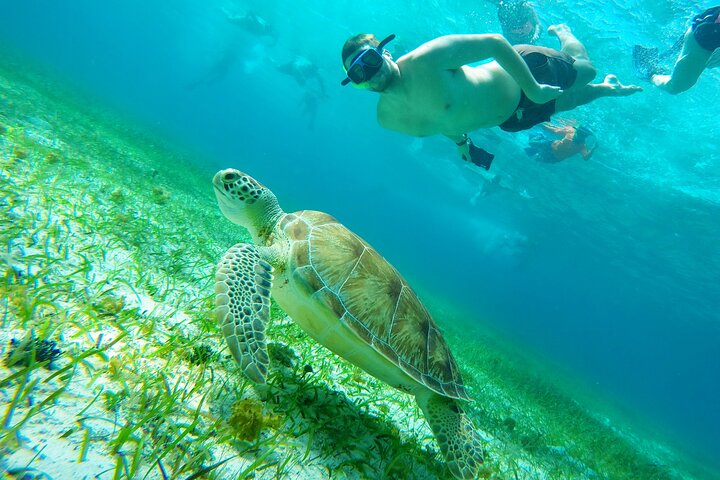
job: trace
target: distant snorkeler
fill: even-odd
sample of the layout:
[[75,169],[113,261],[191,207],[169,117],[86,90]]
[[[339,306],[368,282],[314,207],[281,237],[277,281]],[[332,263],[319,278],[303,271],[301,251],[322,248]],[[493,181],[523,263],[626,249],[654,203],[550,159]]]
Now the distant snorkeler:
[[271,60],[279,72],[293,77],[300,86],[305,87],[310,82],[314,81],[322,97],[326,95],[326,91],[323,78],[317,65],[305,57],[297,55],[291,61],[280,63]]
[[585,161],[589,160],[597,147],[597,141],[593,132],[586,127],[580,126],[559,126],[549,123],[545,123],[541,125],[545,130],[557,136],[563,136],[556,140],[543,133],[537,133],[531,136],[529,140],[529,147],[525,147],[525,152],[539,162],[548,163],[557,163],[579,154]]
[[512,44],[533,44],[537,41],[541,34],[542,28],[538,15],[532,5],[527,0],[486,0],[497,6],[498,19],[501,25],[503,36]]
[[495,174],[491,178],[483,180],[475,194],[470,199],[470,204],[474,206],[477,205],[479,200],[486,197],[503,191],[514,192],[514,190],[504,184],[503,177],[499,174]]
[[[657,48],[651,48],[635,45],[633,53],[633,64],[637,73],[642,77],[648,80],[654,85],[671,94],[678,94],[686,91],[696,84],[700,76],[704,70],[718,67],[720,63],[720,6],[715,6],[693,17],[691,24],[680,41],[676,42],[672,48],[663,54],[659,54]],[[671,52],[673,54],[679,50],[683,46],[670,75],[659,65]]]
[[317,112],[320,101],[327,97],[325,94],[311,88],[307,88],[299,102],[300,113],[307,119],[307,128],[310,130],[314,130],[315,121],[317,114]]
[[252,12],[248,12],[243,15],[235,15],[223,9],[226,19],[231,23],[251,34],[260,37],[268,37],[272,46],[277,42],[278,36],[273,26],[268,23],[265,19]]

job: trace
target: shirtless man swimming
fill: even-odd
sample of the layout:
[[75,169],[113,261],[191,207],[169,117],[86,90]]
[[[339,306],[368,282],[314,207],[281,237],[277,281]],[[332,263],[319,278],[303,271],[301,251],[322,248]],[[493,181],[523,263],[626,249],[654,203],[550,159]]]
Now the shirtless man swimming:
[[[342,51],[342,58],[347,77],[342,83],[381,93],[377,108],[377,120],[382,127],[415,136],[445,135],[458,144],[460,157],[488,170],[493,156],[472,144],[467,133],[477,129],[497,126],[506,131],[520,131],[550,119],[553,113],[572,109],[604,96],[626,96],[640,91],[641,87],[621,85],[614,75],[608,75],[602,83],[588,84],[597,75],[585,48],[564,24],[549,27],[548,32],[560,39],[561,51],[528,45],[512,46],[499,34],[448,35],[429,41],[395,61],[384,47],[395,35],[381,42],[372,34],[355,35],[346,41]],[[475,67],[467,65],[487,59],[495,60]]]

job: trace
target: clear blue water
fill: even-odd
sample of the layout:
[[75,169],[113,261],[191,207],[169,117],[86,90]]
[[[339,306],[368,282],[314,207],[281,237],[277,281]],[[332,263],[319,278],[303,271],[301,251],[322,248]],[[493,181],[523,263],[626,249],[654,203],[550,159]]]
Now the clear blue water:
[[[718,106],[720,102],[720,71],[706,71],[693,90],[673,98],[634,78],[630,55],[633,43],[668,46],[682,33],[689,17],[712,4],[674,1],[534,1],[544,24],[567,22],[585,43],[600,74],[614,73],[625,83],[639,82],[647,91],[626,99],[603,99],[561,117],[580,121],[594,129],[601,146],[589,163],[576,158],[557,165],[536,164],[523,153],[528,133],[506,134],[494,129],[474,136],[497,155],[491,173],[501,175],[504,189],[478,198],[476,194],[488,177],[456,159],[454,146],[440,138],[414,139],[383,130],[375,123],[375,94],[341,87],[340,47],[349,35],[366,31],[399,35],[391,50],[398,54],[440,34],[500,31],[494,7],[480,0],[389,1],[377,2],[168,0],[160,2],[71,0],[5,2],[0,20],[0,43],[55,71],[105,104],[133,115],[225,167],[232,166],[247,171],[275,190],[287,211],[304,208],[328,211],[366,238],[406,276],[476,312],[474,321],[496,330],[522,348],[577,375],[588,386],[654,430],[673,437],[686,450],[720,469],[717,450],[720,433],[720,165]],[[271,64],[291,59],[300,54],[319,66],[327,91],[312,129],[301,108],[304,88]],[[238,15],[254,10],[278,31],[277,42],[249,34],[224,20],[223,8]],[[202,82],[229,50],[239,54],[229,58],[215,80]],[[544,35],[539,43],[555,47],[554,39]]]

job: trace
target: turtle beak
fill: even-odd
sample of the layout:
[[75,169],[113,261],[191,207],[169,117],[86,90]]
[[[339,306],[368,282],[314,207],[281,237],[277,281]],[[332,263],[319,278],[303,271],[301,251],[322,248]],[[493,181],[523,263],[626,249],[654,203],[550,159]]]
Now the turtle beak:
[[231,189],[230,187],[232,182],[227,182],[226,180],[231,179],[236,172],[231,169],[218,171],[213,178],[213,185],[215,192],[216,198],[221,209],[225,214],[228,210],[232,210],[233,203],[230,195]]

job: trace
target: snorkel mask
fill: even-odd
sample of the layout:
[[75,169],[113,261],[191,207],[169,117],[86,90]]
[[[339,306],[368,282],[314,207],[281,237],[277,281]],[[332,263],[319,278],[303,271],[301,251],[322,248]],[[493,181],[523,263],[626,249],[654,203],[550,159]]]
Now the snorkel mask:
[[368,81],[379,72],[383,64],[383,50],[385,46],[397,36],[392,34],[379,43],[377,47],[368,47],[363,50],[354,58],[349,67],[346,69],[347,77],[340,82],[344,86],[351,82],[358,85]]

